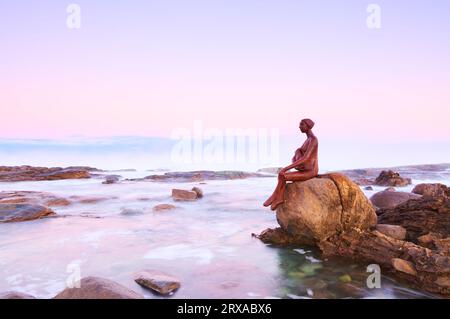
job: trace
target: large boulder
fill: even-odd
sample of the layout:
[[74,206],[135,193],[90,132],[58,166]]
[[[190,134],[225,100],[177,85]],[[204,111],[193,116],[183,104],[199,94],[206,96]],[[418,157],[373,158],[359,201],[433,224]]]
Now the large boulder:
[[359,187],[344,175],[337,173],[322,175],[307,181],[290,183],[286,187],[285,202],[277,208],[277,220],[283,230],[288,234],[296,237],[298,241],[310,244],[315,244],[325,240],[333,235],[353,229],[365,230],[375,226],[377,222],[377,217],[374,208]]
[[148,288],[157,293],[163,295],[168,295],[179,289],[181,285],[179,279],[163,272],[155,270],[143,270],[136,274],[134,279],[136,283],[144,287]]
[[425,196],[433,197],[440,196],[449,196],[450,194],[450,188],[443,184],[439,183],[424,183],[416,185],[412,191],[412,193],[419,194]]
[[0,204],[0,223],[11,222],[16,222],[32,220],[41,218],[56,215],[53,211],[47,207],[39,205],[25,204]]
[[421,195],[405,192],[401,192],[389,190],[385,190],[376,193],[369,198],[372,204],[378,208],[392,208],[407,201],[411,199],[416,199],[421,197]]
[[111,280],[97,277],[86,277],[81,279],[79,288],[76,287],[72,288],[67,288],[55,296],[54,299],[143,299],[143,296]]
[[383,170],[380,174],[375,180],[375,185],[382,186],[391,186],[395,187],[404,186],[411,184],[411,179],[409,178],[404,178],[400,176],[400,174],[395,172],[391,170]]

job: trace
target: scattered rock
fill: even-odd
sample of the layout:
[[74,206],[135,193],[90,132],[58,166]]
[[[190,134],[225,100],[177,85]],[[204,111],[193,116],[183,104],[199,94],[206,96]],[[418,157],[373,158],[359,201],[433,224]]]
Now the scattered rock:
[[67,288],[55,296],[54,299],[143,299],[143,296],[111,280],[98,277],[86,277],[80,280],[80,288]]
[[193,191],[196,193],[197,193],[197,198],[202,198],[203,196],[203,191],[198,187],[193,187],[192,190]]
[[443,184],[439,183],[422,183],[424,184],[420,184],[416,185],[412,191],[412,193],[418,194],[431,197],[444,196],[448,197],[450,194],[450,188]]
[[113,184],[118,182],[120,178],[120,175],[107,175],[106,177],[105,175],[105,180],[101,183],[104,184]]
[[403,240],[405,239],[406,235],[406,229],[402,227],[397,225],[379,224],[376,226],[376,230],[377,230],[385,235],[396,239]]
[[410,178],[404,178],[400,176],[400,174],[395,172],[391,170],[383,170],[380,174],[375,180],[375,185],[382,186],[395,186],[393,187],[406,186],[412,183]]
[[373,190],[373,187],[371,186],[367,186],[363,189],[368,190]]
[[421,195],[414,194],[406,192],[400,192],[388,190],[386,190],[376,193],[369,198],[372,204],[378,208],[393,208],[400,204],[401,204],[411,199],[416,199],[421,197]]
[[398,258],[393,258],[392,261],[392,266],[397,270],[404,273],[415,276],[417,275],[417,272],[412,263],[402,259]]
[[151,270],[145,270],[136,274],[134,279],[138,284],[142,286],[150,289],[162,295],[167,295],[175,291],[180,288],[180,283],[178,279],[165,273],[159,271]]
[[153,207],[153,211],[164,211],[171,210],[177,208],[175,205],[169,204],[159,204]]
[[393,187],[386,187],[388,188],[384,189],[384,191],[391,191],[395,192],[397,190]]
[[174,200],[179,201],[190,201],[195,200],[198,198],[198,194],[194,191],[185,190],[179,189],[172,189],[172,196]]
[[0,299],[37,299],[33,296],[28,294],[15,291],[8,291],[0,293]]
[[39,205],[25,204],[0,204],[0,223],[11,222],[17,222],[33,220],[42,218],[56,215],[52,210],[44,206]]

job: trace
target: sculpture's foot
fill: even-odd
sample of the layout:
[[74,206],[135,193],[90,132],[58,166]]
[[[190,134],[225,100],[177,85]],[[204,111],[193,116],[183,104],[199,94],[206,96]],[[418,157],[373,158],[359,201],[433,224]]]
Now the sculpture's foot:
[[284,203],[284,199],[279,199],[281,200],[275,200],[271,205],[271,210],[275,210],[280,204]]
[[271,205],[274,199],[274,196],[273,195],[267,199],[263,204],[263,206],[267,207]]

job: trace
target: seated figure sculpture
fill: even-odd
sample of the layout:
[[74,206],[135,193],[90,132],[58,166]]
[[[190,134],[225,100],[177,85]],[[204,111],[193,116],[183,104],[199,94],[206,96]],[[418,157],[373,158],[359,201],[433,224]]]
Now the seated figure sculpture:
[[[292,159],[292,164],[281,169],[278,175],[278,183],[273,193],[263,204],[266,207],[270,205],[272,210],[275,210],[278,206],[284,202],[284,195],[286,184],[286,182],[306,181],[315,177],[318,175],[318,138],[313,134],[312,129],[314,126],[314,122],[310,119],[302,119],[299,125],[299,128],[301,132],[306,134],[307,138],[301,147],[297,149],[293,158]],[[296,169],[296,172],[288,172],[292,169]]]

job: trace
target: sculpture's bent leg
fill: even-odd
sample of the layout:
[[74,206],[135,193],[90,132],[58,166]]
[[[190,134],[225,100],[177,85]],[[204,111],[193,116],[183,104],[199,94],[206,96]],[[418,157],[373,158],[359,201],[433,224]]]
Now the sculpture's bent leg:
[[272,202],[271,207],[272,211],[276,209],[278,205],[282,204],[284,201],[284,195],[286,183],[288,181],[296,182],[297,181],[305,181],[310,179],[316,176],[313,171],[300,171],[296,172],[290,172],[282,174],[279,174],[279,182],[276,189],[274,193],[275,197]]

